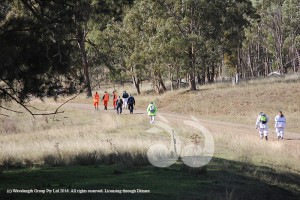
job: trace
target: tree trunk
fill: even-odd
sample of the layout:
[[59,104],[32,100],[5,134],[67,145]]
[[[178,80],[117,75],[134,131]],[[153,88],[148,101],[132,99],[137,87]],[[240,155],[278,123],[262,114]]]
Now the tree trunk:
[[132,76],[133,82],[133,83],[137,91],[137,94],[140,95],[141,94],[140,89],[140,79],[136,77],[134,75]]
[[236,70],[238,74],[242,74],[242,63],[241,65],[242,61],[241,54],[241,50],[239,47],[237,50],[237,60],[238,58],[237,63],[237,70]]
[[173,79],[173,73],[171,72],[170,76],[171,86],[170,84],[171,88],[171,92],[172,91],[174,90]]
[[167,90],[167,89],[162,79],[161,74],[160,72],[158,75],[159,84],[162,88],[165,93]]
[[218,69],[219,67],[218,74],[218,79],[222,78],[221,79],[223,78],[222,73],[222,64],[219,64],[219,65]]
[[137,93],[139,96],[141,92],[140,91],[140,84],[141,82],[139,78],[135,72],[135,68],[133,67],[131,67],[131,70],[133,83],[137,91]]
[[177,89],[180,89],[181,85],[180,86],[181,82],[181,77],[179,77],[179,73],[180,69],[179,67],[175,68],[177,69],[176,72],[176,76],[177,84],[176,82],[177,86]]
[[209,67],[207,67],[207,72],[206,72],[208,83],[211,83],[211,75]]
[[201,85],[205,85],[206,80],[206,76],[205,75],[206,69],[205,62],[204,62],[202,67],[201,74]]
[[250,69],[251,75],[253,78],[254,76],[254,71],[251,58],[251,47],[249,44],[248,53],[248,65]]
[[190,76],[190,81],[189,82],[190,86],[190,90],[195,91],[196,89],[196,84],[195,77],[193,73],[190,73],[189,78]]
[[168,65],[169,69],[169,79],[171,83],[170,87],[172,88],[170,88],[172,92],[174,88],[173,81],[174,74],[173,73],[174,69],[172,65]]
[[295,55],[297,58],[297,50],[294,46],[294,44],[293,44],[291,49],[293,50],[291,50],[292,52],[290,56],[292,58],[293,58],[292,62],[291,60],[293,68],[293,72],[296,72],[297,67],[296,62],[297,64],[297,59],[292,57]]
[[298,67],[296,68],[296,72],[298,72],[300,68],[300,49],[298,49],[296,50],[297,54],[298,62]]
[[161,87],[164,93],[165,91],[166,93],[167,89],[162,79],[161,74],[159,71],[154,71],[154,78],[152,82],[155,92],[159,94],[161,93]]
[[168,91],[167,90],[167,89],[162,79],[160,78],[159,82],[164,92]]
[[84,33],[80,34],[78,40],[78,44],[80,51],[82,59],[84,72],[84,80],[85,86],[87,89],[87,96],[90,97],[92,96],[91,86],[90,82],[89,71],[89,67],[88,63],[87,56],[85,48]]
[[197,81],[199,85],[202,85],[201,76],[201,74],[199,70],[197,73]]
[[189,49],[189,72],[190,70],[189,77],[189,82],[190,90],[192,90],[192,91],[196,90],[195,72],[195,63],[194,50],[192,45]]
[[213,84],[215,77],[215,64],[212,65],[211,77],[211,81]]

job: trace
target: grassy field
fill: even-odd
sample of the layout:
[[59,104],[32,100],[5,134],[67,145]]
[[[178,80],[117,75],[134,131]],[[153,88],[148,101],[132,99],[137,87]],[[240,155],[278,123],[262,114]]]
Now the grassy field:
[[[180,163],[167,168],[157,168],[150,166],[136,167],[132,168],[116,165],[71,166],[50,168],[27,169],[17,170],[8,170],[2,175],[1,188],[33,189],[46,190],[66,189],[69,191],[60,191],[60,193],[44,194],[7,194],[5,189],[2,193],[2,199],[109,199],[211,199],[209,200],[232,199],[298,199],[300,193],[296,191],[297,181],[289,177],[291,174],[280,174],[272,169],[250,165],[245,165],[244,163],[214,158],[211,163],[204,168],[196,170],[187,169]],[[140,193],[126,194],[122,189],[129,190],[149,190],[145,193]],[[121,190],[122,194],[118,194],[105,193],[104,189],[109,190]],[[86,190],[103,190],[103,193],[94,194]],[[294,188],[287,189],[285,185],[293,186]],[[277,180],[272,180],[274,176]],[[75,193],[71,194],[75,189]]]
[[[10,117],[0,117],[1,126],[0,131],[0,199],[156,199],[300,199],[300,126],[298,122],[300,109],[300,85],[298,77],[294,78],[253,81],[234,86],[227,83],[204,86],[194,93],[183,89],[158,96],[153,94],[148,86],[143,86],[143,95],[136,96],[137,110],[134,115],[129,115],[126,109],[122,115],[118,115],[112,110],[106,111],[93,109],[92,101],[83,95],[63,107],[64,113],[53,116],[39,116],[34,119],[27,113],[21,114],[6,112]],[[192,115],[198,119],[200,124],[206,127],[213,134],[215,145],[215,152],[212,161],[202,168],[189,168],[179,159],[176,164],[166,168],[157,168],[150,165],[146,155],[148,148],[154,144],[170,145],[170,137],[167,132],[159,127],[150,125],[144,109],[150,101],[156,101],[161,117],[157,121],[164,121],[164,117],[180,138],[182,146],[193,144],[192,135],[199,134],[202,146],[204,141],[201,132],[182,124]],[[254,127],[256,118],[260,111],[265,111],[271,118],[269,141],[259,140],[257,131]],[[273,127],[273,119],[280,108],[287,117],[288,125],[285,140],[277,142]],[[76,194],[68,194],[65,190],[57,194],[8,194],[7,189],[62,189],[75,190]],[[150,190],[150,193],[139,194],[79,193],[80,189],[85,190],[117,189],[135,190],[139,189]],[[47,98],[44,102],[35,99],[31,104],[40,109],[54,110],[59,104]],[[120,94],[125,89],[134,95],[134,90],[128,86],[116,88]],[[18,106],[8,104],[4,106],[22,110]],[[69,97],[60,98],[58,102],[62,102]],[[112,88],[101,88],[108,91]]]

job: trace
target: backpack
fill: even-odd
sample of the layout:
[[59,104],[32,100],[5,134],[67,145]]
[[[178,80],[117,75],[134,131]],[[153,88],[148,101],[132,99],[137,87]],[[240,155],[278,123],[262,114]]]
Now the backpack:
[[130,97],[129,97],[127,102],[128,104],[132,103],[133,105],[134,100],[132,96]]
[[122,106],[123,102],[123,100],[122,99],[118,99],[116,103],[117,103],[117,106]]
[[128,98],[129,97],[128,93],[123,93],[123,98]]
[[260,121],[262,124],[266,124],[267,122],[267,118],[265,114],[263,114],[262,116],[261,114]]
[[154,105],[150,105],[150,109],[149,109],[151,113],[155,113],[155,106]]

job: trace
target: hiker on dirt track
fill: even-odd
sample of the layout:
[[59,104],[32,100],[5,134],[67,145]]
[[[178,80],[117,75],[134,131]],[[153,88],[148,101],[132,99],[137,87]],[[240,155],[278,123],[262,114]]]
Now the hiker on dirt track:
[[268,140],[268,125],[267,125],[269,121],[269,117],[265,114],[262,112],[261,111],[256,121],[256,129],[259,128],[260,139],[263,139],[265,137],[266,140]]
[[105,94],[104,94],[102,99],[104,104],[104,110],[107,110],[108,103],[109,99],[109,95],[105,90]]
[[279,141],[279,139],[283,139],[284,134],[284,130],[286,126],[286,119],[282,112],[283,111],[279,111],[278,115],[275,118],[275,126],[278,139]]
[[96,92],[93,98],[95,110],[96,108],[98,111],[99,100],[99,96],[97,92]]
[[120,97],[120,95],[116,102],[117,108],[117,114],[121,114],[122,113],[122,109],[123,101]]
[[126,91],[124,91],[122,96],[123,100],[123,108],[127,108],[127,103],[129,95],[128,94]]
[[130,95],[127,102],[128,103],[128,107],[130,111],[130,114],[133,114],[134,104],[135,106],[135,101],[134,97],[130,94]]
[[113,106],[115,110],[117,107],[116,103],[118,99],[118,97],[116,91],[113,91]]
[[157,108],[152,101],[148,106],[147,109],[148,115],[150,118],[150,123],[153,124],[155,120],[155,116],[157,115]]

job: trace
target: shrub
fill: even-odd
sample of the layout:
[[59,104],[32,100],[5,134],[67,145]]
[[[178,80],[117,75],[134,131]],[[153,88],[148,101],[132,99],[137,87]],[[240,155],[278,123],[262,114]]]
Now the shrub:
[[66,165],[66,163],[63,159],[63,158],[57,155],[47,155],[43,157],[43,162],[45,166],[49,166],[51,167],[58,166],[62,166]]
[[22,163],[19,161],[11,157],[6,157],[8,158],[4,158],[0,167],[1,168],[5,169],[14,168],[20,168],[22,167]]
[[73,162],[72,160],[72,164],[85,165],[83,166],[90,165],[94,165],[98,163],[100,164],[101,163],[99,157],[99,153],[97,151],[93,151],[91,152],[84,152],[80,153],[74,157]]

